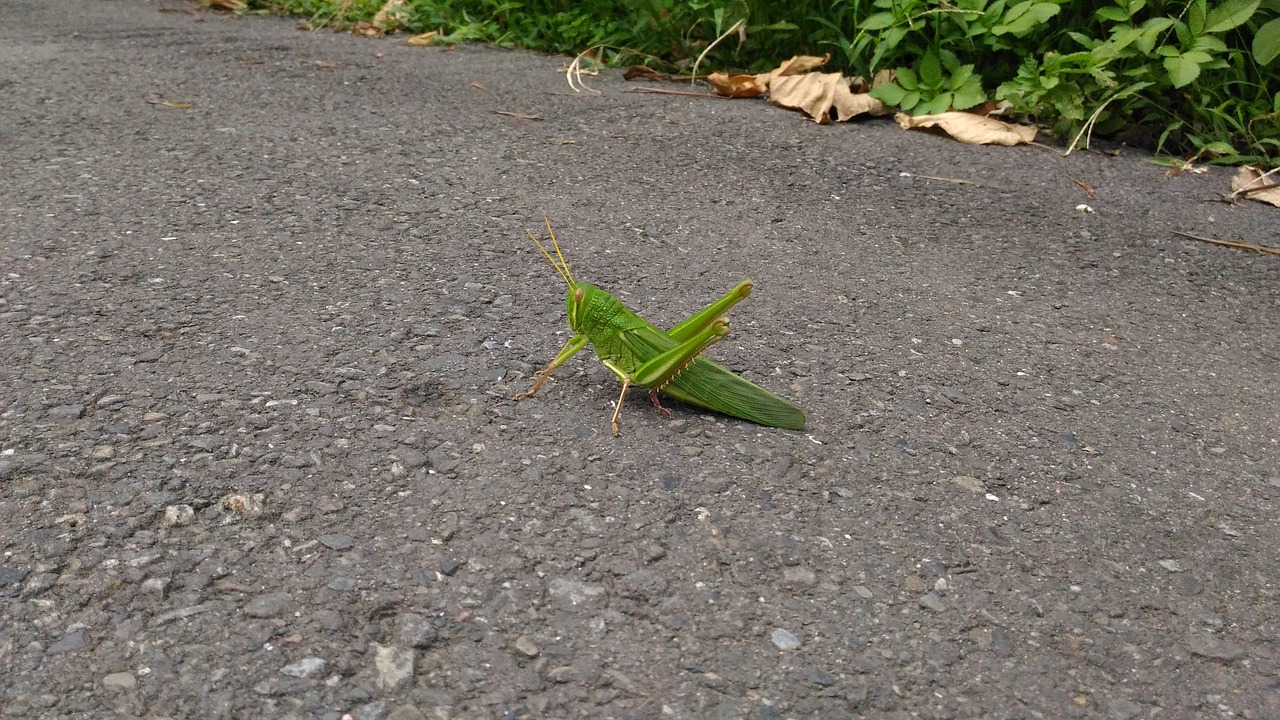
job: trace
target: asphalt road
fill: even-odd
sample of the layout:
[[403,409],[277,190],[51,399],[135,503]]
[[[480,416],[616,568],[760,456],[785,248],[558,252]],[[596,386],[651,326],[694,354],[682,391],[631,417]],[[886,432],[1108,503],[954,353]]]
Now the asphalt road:
[[[0,717],[351,718],[1279,718],[1280,259],[1178,238],[1171,231],[1275,243],[1280,210],[1221,202],[1226,170],[1168,178],[1138,152],[1061,156],[1041,148],[979,148],[900,130],[887,119],[824,127],[764,103],[639,94],[614,71],[588,81],[600,94],[571,92],[561,58],[483,47],[429,48],[296,28],[294,20],[228,17],[175,1],[2,0],[0,17],[0,415]],[[608,430],[618,381],[585,350],[530,400],[511,401],[566,340],[564,285],[526,238],[549,215],[576,277],[602,285],[655,323],[668,327],[750,276],[756,292],[732,311],[733,333],[709,355],[807,410],[805,431],[774,430],[679,405],[669,420],[634,392],[617,439]]]

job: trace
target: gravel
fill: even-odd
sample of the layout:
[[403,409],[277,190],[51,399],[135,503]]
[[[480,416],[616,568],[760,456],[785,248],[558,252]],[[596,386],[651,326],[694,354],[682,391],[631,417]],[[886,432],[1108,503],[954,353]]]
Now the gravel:
[[[466,45],[439,49],[296,28],[296,20],[227,15],[174,0],[8,3],[1,32],[0,336],[9,355],[0,379],[0,718],[142,717],[257,718],[1015,718],[1280,717],[1277,574],[1280,416],[1280,266],[1273,257],[1179,239],[1170,230],[1267,243],[1276,211],[1251,202],[1221,204],[1230,174],[1218,169],[1169,177],[1141,155],[970,147],[880,121],[822,127],[762,102],[634,93],[616,70],[586,79],[600,94],[566,89],[562,58]],[[805,432],[771,430],[675,404],[668,420],[638,390],[625,402],[620,439],[608,429],[618,381],[587,351],[560,367],[535,398],[513,401],[567,339],[563,285],[523,234],[547,212],[576,278],[605,286],[652,321],[670,327],[749,275],[756,287],[710,356],[806,408]]]

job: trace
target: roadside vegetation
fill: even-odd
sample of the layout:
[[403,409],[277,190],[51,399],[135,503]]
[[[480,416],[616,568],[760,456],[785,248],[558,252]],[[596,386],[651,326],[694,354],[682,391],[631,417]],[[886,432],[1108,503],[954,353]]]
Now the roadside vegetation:
[[[397,27],[409,33],[438,32],[435,43],[476,41],[575,55],[597,47],[593,57],[609,64],[638,65],[678,72],[717,70],[762,71],[796,54],[832,54],[832,68],[870,79],[880,71],[893,70],[893,81],[879,84],[871,93],[889,105],[916,115],[1006,102],[1011,113],[1068,138],[1086,127],[1094,138],[1108,138],[1203,162],[1280,164],[1280,0],[1113,0],[1109,2],[1066,2],[1062,0],[654,0],[406,0],[395,8]],[[372,21],[388,0],[251,0],[247,8],[302,16],[311,27],[351,28]]]

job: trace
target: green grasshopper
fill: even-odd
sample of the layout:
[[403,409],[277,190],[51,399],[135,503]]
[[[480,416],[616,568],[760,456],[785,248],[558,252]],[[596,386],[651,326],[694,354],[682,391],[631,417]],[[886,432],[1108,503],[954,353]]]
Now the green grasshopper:
[[659,402],[659,393],[683,402],[767,426],[798,430],[804,427],[805,417],[802,409],[701,356],[707,348],[729,334],[729,324],[722,316],[752,291],[752,283],[746,279],[718,300],[665,332],[625,307],[618,299],[592,284],[575,282],[548,221],[544,217],[559,263],[531,232],[526,232],[569,287],[566,301],[568,323],[574,334],[545,369],[539,372],[531,389],[515,396],[515,400],[534,396],[553,371],[590,343],[599,358],[623,383],[611,421],[614,436],[620,436],[619,417],[628,388],[633,384],[647,388],[653,405],[670,418],[672,413]]

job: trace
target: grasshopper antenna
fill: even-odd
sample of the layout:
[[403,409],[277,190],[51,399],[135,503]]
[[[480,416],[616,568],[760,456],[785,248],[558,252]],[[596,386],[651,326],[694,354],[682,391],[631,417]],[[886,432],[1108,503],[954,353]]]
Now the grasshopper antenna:
[[559,263],[552,257],[550,253],[540,241],[526,228],[526,233],[557,271],[557,272],[572,290],[573,284],[573,280],[571,272],[568,267],[567,263],[564,259],[546,214],[544,212],[544,220],[553,244]]

